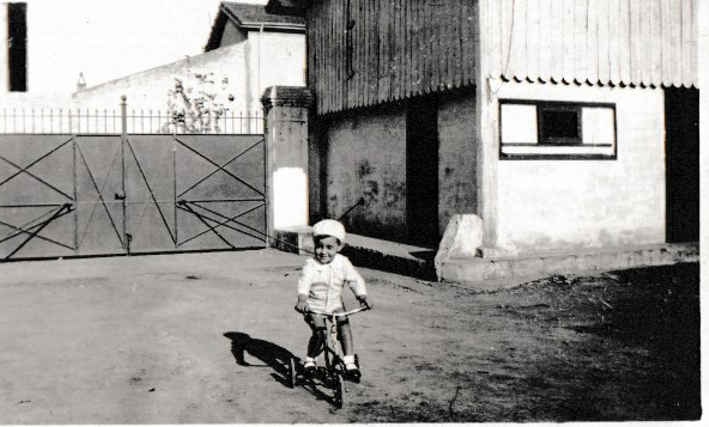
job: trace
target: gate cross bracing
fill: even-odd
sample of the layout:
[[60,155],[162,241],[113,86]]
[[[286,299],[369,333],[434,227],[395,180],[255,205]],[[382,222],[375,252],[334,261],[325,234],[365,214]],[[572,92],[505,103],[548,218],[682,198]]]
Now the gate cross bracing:
[[264,247],[266,243],[265,146],[263,135],[213,133],[209,134],[169,134],[127,133],[118,134],[78,133],[13,133],[0,135],[0,256],[1,260],[87,255],[234,249]]

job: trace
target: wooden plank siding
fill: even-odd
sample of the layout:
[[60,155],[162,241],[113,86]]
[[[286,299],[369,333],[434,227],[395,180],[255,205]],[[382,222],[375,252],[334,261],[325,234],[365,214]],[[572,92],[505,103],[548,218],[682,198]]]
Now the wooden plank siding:
[[696,40],[697,0],[552,0],[553,5],[550,10],[546,0],[486,0],[489,10],[488,21],[490,41],[496,48],[490,52],[497,57],[490,59],[486,75],[513,80],[573,82],[580,84],[666,86],[696,86],[697,79],[696,64]]
[[[677,86],[697,86],[697,0],[312,0],[307,8],[306,17],[308,32],[308,84],[315,92],[317,113],[324,114],[369,106],[474,85],[480,60],[476,56],[481,36],[485,38],[486,69],[483,75],[509,80],[600,85]],[[484,16],[477,18],[478,2],[485,2]]]
[[[316,0],[311,2],[306,14],[308,37],[308,84],[315,92],[317,113],[323,114],[395,101],[415,96],[471,85],[475,77],[476,63],[474,52],[478,37],[473,0]],[[348,17],[354,24],[348,35]],[[348,52],[348,36],[351,47]],[[346,70],[350,63],[352,70]]]

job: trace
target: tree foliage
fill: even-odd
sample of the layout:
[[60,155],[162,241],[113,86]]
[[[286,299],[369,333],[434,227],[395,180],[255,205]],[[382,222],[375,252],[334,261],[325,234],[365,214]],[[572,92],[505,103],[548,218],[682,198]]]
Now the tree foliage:
[[199,72],[189,71],[186,76],[174,77],[175,84],[168,92],[167,104],[169,120],[165,125],[166,131],[176,130],[186,133],[217,133],[221,131],[220,120],[229,110],[228,106],[234,99],[233,95],[229,93],[229,77],[225,76],[217,77],[214,72]]

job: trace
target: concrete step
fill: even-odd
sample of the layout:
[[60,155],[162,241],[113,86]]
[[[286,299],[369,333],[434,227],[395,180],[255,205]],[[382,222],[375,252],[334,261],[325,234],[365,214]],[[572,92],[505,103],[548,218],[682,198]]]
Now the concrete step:
[[435,271],[433,261],[436,253],[436,249],[401,243],[359,235],[349,234],[348,239],[348,244],[341,253],[351,259],[354,265],[411,276],[427,280],[436,280]]
[[[435,255],[435,249],[406,244],[354,234],[347,233],[347,244],[341,253],[349,258],[355,266],[370,268],[416,277],[428,280],[435,280],[435,271],[433,265],[433,259]],[[280,229],[275,231],[275,239],[272,246],[284,251],[307,255],[311,255],[313,250],[312,235],[312,227],[296,227]]]

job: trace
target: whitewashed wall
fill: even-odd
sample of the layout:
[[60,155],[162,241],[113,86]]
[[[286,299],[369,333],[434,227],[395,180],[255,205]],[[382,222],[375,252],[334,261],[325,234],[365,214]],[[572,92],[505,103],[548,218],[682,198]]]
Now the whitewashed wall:
[[499,160],[498,165],[498,240],[502,246],[522,252],[531,252],[589,248],[630,244],[648,244],[665,242],[665,163],[664,140],[664,98],[661,90],[522,83],[504,83],[496,93],[498,98],[515,98],[545,100],[616,103],[617,120],[617,160]]
[[[73,104],[78,107],[92,109],[117,107],[122,94],[127,96],[130,109],[136,108],[145,112],[149,110],[165,110],[167,105],[167,90],[173,87],[175,77],[185,76],[193,72],[212,72],[219,81],[224,75],[229,78],[228,91],[235,99],[227,104],[232,113],[249,117],[262,115],[261,97],[265,88],[275,85],[290,86],[305,86],[305,38],[304,34],[249,31],[247,39],[243,42],[227,46],[169,64],[123,77],[76,93],[73,99]],[[245,133],[254,129],[244,129]]]
[[228,106],[236,111],[244,111],[246,107],[247,89],[245,49],[243,43],[225,47],[130,75],[77,92],[74,96],[75,103],[81,107],[96,108],[108,108],[119,105],[121,95],[127,95],[130,108],[155,109],[167,109],[168,90],[174,88],[176,78],[185,79],[194,73],[213,73],[218,80],[223,76],[229,77],[228,91],[234,96],[234,101]]
[[262,105],[260,100],[266,88],[273,85],[292,86],[305,86],[305,34],[268,32],[248,31],[247,50],[248,83],[249,89],[247,103],[249,111],[261,111]]

